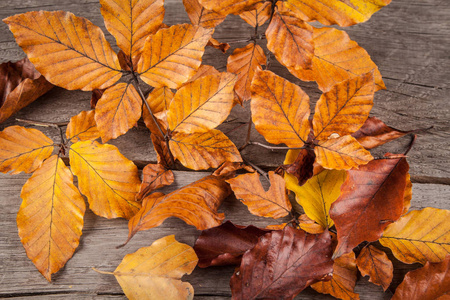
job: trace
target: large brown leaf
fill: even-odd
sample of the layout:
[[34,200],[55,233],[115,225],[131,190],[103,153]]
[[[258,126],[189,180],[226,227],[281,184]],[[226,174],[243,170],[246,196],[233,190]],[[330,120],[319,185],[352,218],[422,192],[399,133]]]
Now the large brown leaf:
[[358,268],[363,276],[369,276],[369,281],[381,286],[385,292],[390,284],[392,280],[393,276],[393,265],[386,254],[386,253],[371,245],[364,247],[358,256],[357,261]]
[[14,63],[10,62],[2,63],[0,66],[0,124],[12,115],[29,104],[54,87],[37,71],[27,57]]
[[207,9],[215,11],[223,15],[234,14],[238,14],[244,11],[253,9],[256,3],[260,2],[260,0],[199,0],[200,4]]
[[166,86],[174,89],[178,88],[192,77],[200,65],[204,49],[214,30],[186,24],[172,26],[166,29],[161,29],[154,35],[149,36],[145,41],[143,53],[138,62],[137,69],[142,80],[146,83],[156,88]]
[[104,0],[100,0],[101,8],[101,13],[105,21],[106,28],[116,39],[117,45],[127,56],[134,57],[141,53],[147,36],[156,32],[162,24],[164,17],[164,0],[130,0],[124,1]]
[[326,231],[319,235],[311,235],[286,225],[282,231],[273,231],[261,237],[255,247],[244,254],[239,271],[233,275],[230,282],[233,299],[292,299],[305,288],[309,285],[322,279],[332,272],[333,261],[331,259],[332,248],[330,234]]
[[3,20],[7,24],[14,35],[18,44],[24,51],[39,72],[50,82],[66,89],[72,90],[76,89],[89,90],[105,88],[115,83],[121,76],[121,70],[117,56],[105,38],[102,30],[84,18],[76,16],[70,12],[58,11],[53,12],[43,11],[29,12],[9,17]]
[[349,170],[347,178],[341,188],[341,195],[331,206],[330,215],[334,221],[337,230],[338,244],[333,257],[339,257],[344,254],[349,252],[363,241],[373,242],[379,239],[387,225],[395,221],[400,217],[403,210],[403,206],[404,192],[406,184],[406,177],[409,167],[405,158],[399,158],[395,159],[383,159],[375,160],[366,165],[356,169]]
[[201,26],[205,28],[214,28],[225,20],[226,16],[214,11],[206,9],[196,0],[183,0],[184,7],[192,24]]
[[51,282],[51,275],[59,270],[72,256],[78,246],[82,232],[85,203],[83,198],[73,183],[73,175],[58,155],[53,155],[44,162],[25,183],[22,189],[21,196],[23,200],[17,216],[17,224],[19,232],[19,236],[28,256],[42,275]]
[[97,215],[107,218],[114,218],[121,217],[129,219],[138,212],[141,206],[134,198],[139,190],[140,182],[137,168],[134,163],[123,156],[115,146],[107,144],[101,144],[95,141],[81,141],[72,145],[69,152],[71,167],[72,172],[78,177],[78,185],[82,193],[87,197],[90,208]]
[[251,26],[253,27],[262,26],[266,21],[270,19],[271,11],[271,3],[269,2],[261,2],[256,5],[254,10],[246,11],[243,12],[239,14],[240,17]]
[[174,175],[172,171],[167,169],[161,164],[148,164],[142,169],[143,180],[141,184],[139,192],[136,196],[136,200],[139,201],[143,199],[153,191],[164,186],[171,185],[174,180]]
[[269,232],[269,230],[260,229],[251,225],[247,227],[236,225],[228,221],[220,226],[204,230],[202,232],[196,241],[194,247],[194,249],[199,259],[198,267],[205,268],[211,266],[234,265],[239,265],[243,254],[254,247],[258,241],[259,237]]
[[51,155],[54,148],[53,141],[41,132],[32,128],[28,129],[20,126],[11,126],[4,129],[0,134],[0,172],[4,173],[11,172],[11,174],[17,174],[21,172],[30,173],[37,169],[47,157]]
[[67,139],[73,142],[89,140],[94,140],[100,137],[100,134],[97,128],[94,116],[96,111],[92,110],[90,111],[83,111],[77,115],[71,118],[66,130],[66,135]]
[[310,131],[310,123],[308,119],[310,113],[309,104],[309,97],[300,87],[269,71],[258,70],[255,74],[251,85],[252,99],[251,103],[252,119],[258,132],[262,134],[269,143],[278,144],[283,143],[290,147],[301,147],[307,139]]
[[241,200],[248,208],[251,213],[259,216],[277,218],[283,217],[289,214],[292,207],[287,196],[284,179],[272,171],[268,173],[271,185],[268,191],[265,191],[260,181],[259,175],[257,172],[240,175],[227,181],[230,185],[237,199]]

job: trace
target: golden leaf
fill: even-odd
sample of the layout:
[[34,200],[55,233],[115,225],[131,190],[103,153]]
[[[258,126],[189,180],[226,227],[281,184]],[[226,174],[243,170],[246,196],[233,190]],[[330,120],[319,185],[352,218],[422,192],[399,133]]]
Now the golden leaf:
[[212,36],[214,30],[192,25],[184,24],[182,25],[175,25],[165,29],[161,29],[154,35],[148,37],[144,45],[144,49],[137,66],[137,70],[142,80],[146,83],[156,88],[166,86],[174,89],[178,88],[190,78],[196,71],[200,65],[205,46]]
[[72,256],[78,246],[82,232],[85,209],[85,201],[73,183],[73,175],[58,155],[53,155],[45,161],[27,181],[22,188],[21,196],[23,200],[17,216],[17,224],[20,238],[28,256],[42,275],[51,282],[51,275],[59,270]]
[[196,0],[183,0],[184,7],[192,24],[201,26],[205,28],[214,28],[225,20],[226,16],[214,11],[206,9]]
[[260,0],[199,0],[199,3],[208,10],[212,10],[219,13],[223,15],[234,14],[238,14],[244,11],[253,9],[254,7]]
[[390,284],[392,280],[393,276],[393,264],[389,259],[385,252],[382,251],[371,245],[368,245],[361,251],[357,259],[358,268],[363,276],[370,276],[369,281],[373,283],[382,287],[385,292]]
[[39,168],[43,161],[52,154],[54,147],[52,140],[50,139],[41,132],[35,129],[18,126],[11,126],[4,129],[0,134],[0,172],[5,173],[11,171],[11,174],[17,174],[21,172],[30,173]]
[[83,111],[77,115],[71,118],[66,130],[66,135],[67,139],[73,142],[89,140],[94,140],[100,137],[100,134],[97,127],[94,117],[95,113],[93,109],[90,111]]
[[29,12],[9,17],[3,20],[7,24],[14,35],[18,44],[22,48],[36,68],[49,82],[69,90],[80,89],[86,91],[96,89],[102,89],[112,85],[122,76],[117,56],[105,38],[101,29],[82,17],[78,17],[69,12],[59,11],[52,12],[40,11],[38,12]]
[[250,11],[245,11],[239,14],[240,17],[252,27],[261,26],[268,20],[270,19],[271,11],[271,3],[269,2],[261,2],[263,3],[258,3],[255,7],[255,9]]
[[121,217],[129,219],[139,210],[141,206],[138,202],[134,201],[136,194],[139,190],[140,182],[137,167],[129,160],[122,155],[115,146],[106,144],[101,144],[95,141],[84,141],[75,143],[71,146],[69,154],[72,172],[78,177],[78,184],[81,191],[87,198],[91,209],[97,215],[107,218],[112,218]]
[[202,64],[194,75],[195,76],[192,76],[186,84],[194,81],[201,77],[209,75],[216,75],[220,73],[219,71],[212,66],[208,65],[204,65]]
[[255,74],[251,85],[252,97],[251,105],[252,119],[258,132],[262,134],[269,143],[278,144],[283,143],[290,147],[301,147],[307,139],[310,131],[310,124],[308,118],[310,113],[309,104],[309,97],[301,88],[280,77],[269,71],[264,71],[258,70]]

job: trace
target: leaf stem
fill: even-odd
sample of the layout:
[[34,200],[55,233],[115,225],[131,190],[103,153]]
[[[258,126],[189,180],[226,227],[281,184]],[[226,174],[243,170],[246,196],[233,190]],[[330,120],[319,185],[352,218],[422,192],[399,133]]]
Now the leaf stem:
[[246,139],[244,145],[239,148],[239,151],[241,151],[245,149],[250,143],[250,139],[252,126],[252,119],[250,115],[250,118],[248,122],[247,134]]
[[270,182],[268,175],[268,173],[263,170],[259,167],[251,162],[243,158],[243,160],[244,162],[252,167],[259,173],[269,182]]
[[36,126],[47,127],[52,127],[57,128],[65,126],[69,125],[68,124],[68,122],[61,122],[57,123],[47,122],[37,121],[33,120],[23,119],[16,118],[16,121],[32,125]]

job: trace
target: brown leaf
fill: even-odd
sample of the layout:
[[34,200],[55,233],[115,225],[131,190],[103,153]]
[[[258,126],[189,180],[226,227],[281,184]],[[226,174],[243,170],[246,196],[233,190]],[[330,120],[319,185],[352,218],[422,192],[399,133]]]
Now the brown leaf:
[[448,300],[450,297],[450,255],[447,255],[443,261],[439,263],[433,263],[427,262],[424,267],[407,273],[402,283],[398,286],[392,299],[393,300],[400,300],[404,299],[413,300],[432,300],[436,299],[443,300]]
[[103,33],[100,29],[85,18],[78,17],[69,12],[59,11],[52,12],[44,11],[35,11],[9,17],[3,20],[14,34],[17,43],[22,48],[36,68],[49,82],[69,90],[80,89],[85,91],[106,88],[121,78],[121,70],[117,56],[105,38]]
[[240,17],[252,27],[261,26],[268,20],[270,19],[271,11],[271,3],[269,2],[265,2],[261,3],[257,3],[254,10],[246,11],[243,12],[239,14]]
[[199,0],[199,2],[205,9],[212,10],[219,13],[223,15],[234,14],[238,14],[244,11],[250,10],[254,8],[256,3],[260,2],[260,0]]
[[48,82],[34,67],[27,57],[14,63],[10,62],[2,63],[0,66],[0,93],[1,97],[0,102],[0,124],[12,115],[31,103],[54,87]]
[[331,205],[330,216],[334,220],[337,231],[338,244],[333,257],[339,257],[344,254],[349,252],[363,241],[373,242],[379,239],[387,225],[395,221],[400,217],[403,210],[403,199],[406,182],[406,177],[409,167],[404,157],[399,159],[381,159],[372,161],[368,164],[357,169],[349,170],[347,178],[341,188],[341,194],[337,200]]
[[201,26],[205,28],[214,28],[225,20],[226,16],[221,14],[220,12],[215,12],[211,10],[206,9],[196,0],[183,0],[184,7],[192,24]]
[[369,276],[369,281],[373,283],[382,287],[385,292],[390,284],[392,280],[393,276],[393,265],[384,251],[380,250],[372,245],[368,245],[361,251],[357,259],[358,268],[363,276]]
[[208,41],[207,46],[208,46],[212,47],[221,51],[224,53],[226,53],[229,48],[230,50],[230,45],[228,43],[224,43],[220,42],[217,40],[213,38],[212,38]]
[[155,150],[157,155],[157,163],[167,168],[171,166],[172,162],[171,161],[171,156],[167,145],[164,139],[161,137],[152,133],[151,134],[151,139]]
[[22,189],[21,196],[23,200],[17,216],[17,224],[19,232],[19,236],[28,256],[42,275],[51,282],[51,275],[59,270],[72,256],[78,246],[82,232],[85,209],[85,202],[79,191],[73,184],[73,175],[58,155],[53,155],[44,162],[25,183]]
[[410,174],[408,173],[406,177],[406,185],[404,195],[404,203],[402,215],[406,214],[408,211],[411,205],[412,195],[412,183],[410,178]]
[[225,178],[230,178],[235,177],[235,175],[236,171],[244,169],[245,170],[249,172],[255,172],[255,170],[250,166],[242,162],[224,162],[219,168],[214,171],[213,175],[217,176],[221,176]]
[[238,79],[235,86],[235,91],[239,97],[241,101],[250,100],[251,96],[250,86],[254,75],[258,67],[266,63],[266,57],[263,50],[260,46],[255,43],[251,43],[243,48],[238,48],[233,51],[233,54],[228,57],[227,64],[227,71],[234,74],[238,75]]
[[269,232],[269,230],[260,229],[251,225],[246,227],[244,226],[234,225],[232,222],[228,221],[220,226],[208,229],[202,231],[195,243],[194,249],[199,259],[198,266],[204,268],[211,266],[236,265],[240,264],[242,256],[246,251],[253,248],[258,241],[259,237]]
[[94,117],[95,112],[93,110],[89,111],[83,111],[77,115],[71,118],[66,130],[66,135],[67,139],[73,142],[89,140],[94,140],[100,137],[100,134],[97,128],[96,123]]
[[149,164],[144,167],[142,172],[143,176],[143,180],[141,184],[139,192],[136,196],[136,201],[140,201],[151,193],[151,192],[164,186],[171,185],[174,180],[174,175],[172,171],[167,169],[160,164]]
[[315,154],[311,149],[301,149],[297,157],[293,163],[285,165],[283,165],[283,169],[288,173],[294,176],[297,180],[297,185],[301,186],[307,182],[313,175],[314,168]]
[[269,177],[271,185],[268,191],[265,191],[260,181],[258,173],[251,173],[240,175],[234,178],[227,180],[236,196],[236,198],[243,202],[248,208],[251,213],[258,216],[269,217],[276,219],[282,217],[287,216],[292,208],[286,193],[285,184],[284,180],[281,176],[277,175],[272,171],[269,172]]
[[94,109],[96,105],[106,89],[95,89],[91,91],[93,92],[92,93],[90,103],[91,109]]
[[117,54],[119,61],[120,67],[121,65],[122,70],[129,71],[131,71],[132,66],[133,68],[133,63],[131,58],[124,53],[123,50],[119,50],[118,54]]
[[230,281],[233,299],[292,299],[305,288],[309,285],[320,280],[332,272],[333,261],[331,259],[332,248],[330,235],[327,231],[319,235],[311,235],[288,226],[281,231],[273,231],[261,237],[255,247],[244,254],[239,271],[235,272]]
[[11,174],[17,174],[21,172],[30,173],[39,168],[43,161],[52,154],[54,147],[53,141],[41,132],[35,129],[18,126],[11,126],[4,129],[0,134],[0,172],[4,173],[11,172]]

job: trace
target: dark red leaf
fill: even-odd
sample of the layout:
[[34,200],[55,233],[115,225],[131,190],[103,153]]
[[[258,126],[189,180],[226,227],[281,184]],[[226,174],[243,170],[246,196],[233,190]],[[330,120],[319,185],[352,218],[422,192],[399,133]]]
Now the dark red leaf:
[[313,150],[309,149],[302,149],[299,154],[295,161],[291,164],[283,166],[286,172],[291,174],[296,177],[298,181],[298,185],[301,186],[309,179],[313,176],[314,170],[315,154]]
[[97,103],[102,96],[104,92],[107,89],[94,89],[92,92],[91,100],[90,101],[90,105],[93,110],[95,108]]

